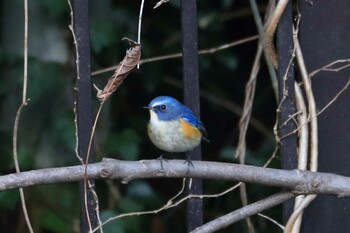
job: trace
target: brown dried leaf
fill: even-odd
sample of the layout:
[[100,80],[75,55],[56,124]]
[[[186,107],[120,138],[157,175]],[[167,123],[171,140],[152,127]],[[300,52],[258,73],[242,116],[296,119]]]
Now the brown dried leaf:
[[137,64],[138,64],[141,57],[141,45],[136,42],[132,40],[127,38],[123,38],[123,40],[128,40],[131,46],[131,48],[126,51],[126,54],[124,58],[119,64],[116,69],[114,74],[110,77],[106,86],[105,86],[103,90],[99,90],[96,86],[94,87],[98,90],[97,97],[101,102],[107,100],[113,92],[115,92],[118,87],[123,83],[123,81],[129,74]]

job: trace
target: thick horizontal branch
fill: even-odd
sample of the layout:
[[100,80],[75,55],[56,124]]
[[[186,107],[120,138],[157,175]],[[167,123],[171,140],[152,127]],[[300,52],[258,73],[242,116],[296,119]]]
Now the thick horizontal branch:
[[[182,160],[171,160],[163,161],[163,170],[159,160],[124,161],[112,159],[103,159],[103,162],[88,165],[87,176],[88,179],[119,179],[124,183],[135,179],[156,178],[174,178],[187,177],[238,181],[288,188],[299,194],[328,194],[340,196],[350,196],[350,178],[334,174],[295,170],[286,170],[266,168],[228,163],[197,161],[192,161],[195,167],[188,167],[188,164]],[[84,165],[66,167],[42,169],[0,176],[0,191],[43,184],[49,184],[78,181],[83,180],[84,172]]]

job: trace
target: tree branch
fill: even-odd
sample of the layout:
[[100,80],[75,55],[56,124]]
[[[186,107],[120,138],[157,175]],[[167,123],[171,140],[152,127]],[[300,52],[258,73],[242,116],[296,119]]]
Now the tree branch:
[[[199,56],[200,55],[209,54],[213,54],[219,51],[223,50],[243,44],[252,41],[256,40],[260,37],[258,35],[254,35],[249,37],[244,38],[214,47],[206,49],[202,49],[198,51]],[[141,65],[152,62],[160,61],[165,60],[182,57],[182,53],[173,53],[175,54],[171,54],[146,58],[140,60],[139,63]],[[92,72],[91,76],[95,76],[103,73],[108,72],[115,70],[118,66],[119,65],[114,65],[109,67]]]
[[214,232],[227,227],[240,220],[244,219],[249,216],[256,214],[266,209],[273,207],[282,203],[292,198],[294,194],[290,192],[281,192],[268,197],[264,199],[248,205],[227,214],[211,221],[197,228],[190,233],[207,233]]
[[[162,163],[164,168],[162,170],[159,160],[124,161],[113,159],[104,159],[100,163],[89,164],[87,171],[87,179],[121,179],[121,183],[127,183],[132,180],[150,178],[177,178],[188,177],[208,179],[214,179],[238,181],[288,188],[299,194],[326,194],[335,195],[341,197],[350,196],[350,177],[343,176],[327,173],[293,170],[284,170],[226,163],[199,161],[192,161],[194,166],[188,171],[188,164],[181,160],[171,160]],[[16,173],[0,176],[0,191],[43,184],[49,184],[79,181],[83,180],[84,176],[84,165],[66,167],[42,169],[24,172]]]

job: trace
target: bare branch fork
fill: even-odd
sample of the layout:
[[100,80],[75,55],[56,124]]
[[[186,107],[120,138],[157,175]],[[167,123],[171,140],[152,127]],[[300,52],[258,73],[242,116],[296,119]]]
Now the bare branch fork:
[[[296,170],[285,170],[227,163],[199,161],[193,161],[194,167],[188,173],[188,165],[182,160],[170,160],[162,165],[165,167],[162,170],[158,160],[125,161],[113,159],[104,159],[100,163],[89,164],[87,172],[87,179],[120,179],[123,184],[136,179],[155,178],[177,178],[188,177],[208,179],[214,179],[238,181],[288,188],[297,194],[328,194],[340,197],[350,196],[350,177],[326,173]],[[83,180],[85,167],[84,165],[78,165],[76,166],[42,169],[10,174],[0,176],[0,191],[43,184],[48,184],[79,181]]]

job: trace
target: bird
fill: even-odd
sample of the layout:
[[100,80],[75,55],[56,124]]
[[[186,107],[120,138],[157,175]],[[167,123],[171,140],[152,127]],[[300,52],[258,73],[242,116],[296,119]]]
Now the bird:
[[[152,143],[158,148],[166,152],[174,153],[190,151],[198,146],[202,140],[209,141],[207,138],[207,132],[204,125],[199,118],[195,116],[190,108],[184,105],[174,98],[169,96],[158,96],[151,101],[148,106],[143,107],[149,110],[150,115],[150,119],[147,126],[148,135]],[[191,163],[189,157],[187,162]]]

